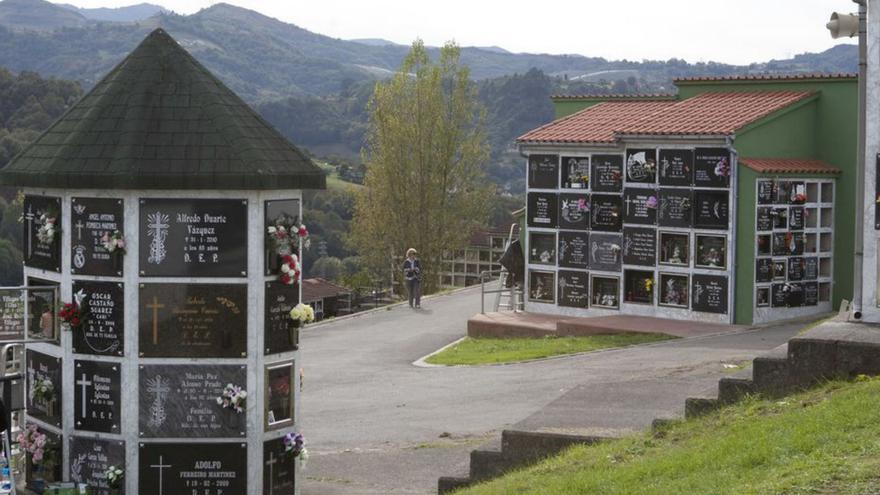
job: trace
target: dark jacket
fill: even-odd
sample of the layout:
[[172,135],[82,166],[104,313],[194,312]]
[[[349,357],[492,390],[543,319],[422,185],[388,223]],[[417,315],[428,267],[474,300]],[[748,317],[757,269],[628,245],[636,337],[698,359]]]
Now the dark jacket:
[[509,288],[515,284],[520,285],[523,283],[524,279],[525,264],[520,241],[517,239],[512,242],[499,260],[499,262],[508,272],[508,276],[505,282],[505,286]]
[[407,259],[404,261],[403,268],[404,274],[406,279],[409,280],[415,279],[420,280],[421,274],[421,267],[418,259],[411,260]]

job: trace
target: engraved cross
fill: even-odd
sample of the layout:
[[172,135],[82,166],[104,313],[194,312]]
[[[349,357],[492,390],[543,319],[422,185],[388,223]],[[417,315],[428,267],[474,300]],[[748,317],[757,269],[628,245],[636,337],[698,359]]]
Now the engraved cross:
[[149,465],[152,468],[157,468],[159,475],[159,495],[163,495],[163,473],[164,469],[172,467],[172,465],[163,463],[164,458],[160,454],[158,464]]
[[87,409],[87,389],[94,383],[87,379],[87,374],[83,373],[81,379],[76,382],[76,385],[82,386],[82,398],[81,417],[86,419]]
[[152,303],[147,305],[146,308],[152,310],[153,314],[152,339],[153,345],[158,345],[158,310],[166,306],[163,304],[159,304],[158,299],[155,295]]

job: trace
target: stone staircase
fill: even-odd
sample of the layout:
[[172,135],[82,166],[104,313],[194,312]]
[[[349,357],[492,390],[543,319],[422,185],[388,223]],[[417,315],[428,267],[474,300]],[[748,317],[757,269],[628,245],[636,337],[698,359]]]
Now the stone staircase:
[[[828,321],[794,338],[770,352],[754,359],[751,366],[731,376],[720,379],[716,390],[711,390],[702,396],[688,398],[685,402],[685,418],[693,418],[733,403],[748,395],[758,393],[771,397],[784,395],[805,389],[827,379],[850,378],[860,374],[880,375],[880,327],[842,321]],[[608,439],[604,437],[512,430],[503,430],[500,443],[489,444],[471,453],[469,477],[441,477],[438,483],[438,493],[443,494],[500,476],[509,471],[535,463],[544,458],[554,455],[571,446],[581,444],[590,445]],[[653,425],[658,426],[670,420],[656,419]]]

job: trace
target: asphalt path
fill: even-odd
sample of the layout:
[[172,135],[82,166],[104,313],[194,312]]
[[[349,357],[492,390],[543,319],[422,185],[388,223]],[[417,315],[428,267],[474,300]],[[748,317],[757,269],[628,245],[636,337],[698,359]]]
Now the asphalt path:
[[731,367],[785,342],[804,325],[798,324],[624,348],[527,363],[500,366],[424,368],[412,365],[414,361],[466,335],[466,319],[480,311],[479,287],[423,300],[422,310],[414,310],[405,305],[307,327],[301,338],[301,361],[305,370],[301,410],[302,429],[309,442],[310,456],[302,485],[302,495],[407,494],[435,493],[438,476],[466,474],[470,450],[497,437],[502,429],[512,427],[583,433],[620,434],[645,428],[653,418],[682,416],[684,398],[710,390]]

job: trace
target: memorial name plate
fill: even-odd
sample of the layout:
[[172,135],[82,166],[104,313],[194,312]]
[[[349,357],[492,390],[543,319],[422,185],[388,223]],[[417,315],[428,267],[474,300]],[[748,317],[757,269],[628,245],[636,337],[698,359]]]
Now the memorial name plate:
[[698,187],[728,187],[731,168],[730,157],[730,152],[724,148],[696,148],[694,155],[694,184]]
[[689,190],[665,189],[661,189],[659,202],[658,222],[660,226],[688,228],[691,227],[692,219],[692,211],[691,200],[692,192]]
[[626,270],[624,276],[624,301],[629,303],[646,304],[653,304],[654,300],[654,271],[630,270]]
[[530,192],[528,195],[528,224],[530,227],[553,228],[557,228],[557,209],[558,195],[551,193],[546,193]]
[[49,424],[60,428],[62,421],[62,403],[61,399],[63,386],[62,377],[62,359],[58,358],[29,349],[26,350],[26,375],[27,397],[26,403],[28,415]]
[[123,276],[123,250],[115,250],[111,253],[104,248],[103,237],[113,235],[116,230],[124,237],[123,200],[108,198],[71,198],[71,273],[104,276]]
[[589,187],[590,167],[590,161],[589,157],[568,157],[562,156],[562,174],[561,187],[573,189],[586,189]]
[[245,443],[141,443],[139,451],[139,474],[138,493],[144,495],[152,494],[161,495],[244,495],[249,494],[247,486],[247,449]]
[[2,289],[0,292],[0,339],[5,340],[19,340],[24,338],[24,331],[26,314],[25,313],[25,291],[18,289]]
[[793,238],[790,233],[781,232],[773,233],[772,240],[773,245],[772,252],[774,256],[785,256],[791,253],[790,243],[791,245]]
[[818,282],[807,282],[803,284],[804,290],[804,306],[816,306],[818,303]]
[[293,328],[289,314],[290,310],[299,302],[299,287],[295,285],[288,285],[275,281],[266,283],[266,300],[264,333],[265,331],[265,354],[270,354],[289,351],[298,349],[299,339],[299,330]]
[[[61,248],[62,230],[61,199],[56,197],[25,195],[23,202],[22,224],[23,228],[23,243],[22,252],[25,266],[57,272],[61,272]],[[47,228],[49,224],[53,225],[52,229]]]
[[591,230],[620,232],[622,225],[621,205],[622,200],[620,195],[607,195],[593,194],[591,204]]
[[756,228],[757,231],[768,231],[772,230],[773,226],[773,221],[771,213],[772,209],[768,207],[757,207]]
[[788,307],[788,299],[790,292],[789,284],[779,283],[771,285],[771,307]]
[[[266,201],[264,207],[266,224],[266,228],[280,224],[288,226],[299,224],[300,210],[300,201],[297,199]],[[266,253],[265,260],[265,275],[278,274],[280,267],[280,259],[282,254],[294,254],[295,243],[289,253],[284,250],[280,250],[283,252],[273,251],[269,242],[264,240]],[[264,233],[268,232],[264,229]]]
[[800,257],[792,257],[788,259],[788,280],[793,281],[799,281],[803,280],[805,273],[805,263],[804,258]]
[[529,300],[535,302],[550,303],[554,302],[555,277],[555,272],[546,272],[529,270]]
[[589,289],[588,285],[589,275],[587,272],[560,270],[558,274],[558,305],[566,307],[587,308],[589,299]]
[[585,230],[589,228],[590,208],[589,196],[586,194],[561,194],[559,197],[559,210],[558,228],[563,229]]
[[605,271],[620,271],[622,260],[622,236],[619,234],[605,234],[593,233],[590,237],[590,268],[594,270]]
[[725,276],[720,276],[697,274],[692,275],[692,309],[696,311],[721,314],[727,314],[728,308],[728,278]]
[[591,185],[592,191],[603,192],[618,192],[621,190],[623,181],[623,157],[620,155],[592,155],[592,164]]
[[769,258],[756,258],[756,283],[764,283],[771,282],[773,278],[773,261]]
[[141,355],[147,357],[242,357],[246,355],[247,321],[247,284],[141,284],[139,294],[139,343]]
[[802,283],[790,283],[786,284],[789,288],[789,293],[787,298],[788,306],[791,307],[799,307],[804,306],[804,287]]
[[795,232],[791,234],[791,239],[789,245],[791,255],[795,255],[799,256],[804,254],[805,244],[805,236],[803,232]]
[[804,257],[804,280],[816,280],[818,277],[818,257]]
[[139,264],[141,276],[239,277],[247,275],[247,201],[238,199],[162,199],[149,198],[140,200]]
[[661,149],[659,152],[659,181],[660,185],[676,186],[690,186],[693,181],[693,159],[694,155],[692,150],[676,149]]
[[535,232],[531,232],[529,238],[529,263],[533,264],[556,265],[557,260],[556,255],[556,233]]
[[794,207],[794,206],[789,209],[789,228],[792,230],[802,230],[804,227],[805,213],[805,209],[802,207]]
[[573,232],[559,231],[559,259],[558,264],[560,267],[573,268],[581,268],[586,269],[589,265],[589,233],[585,232]]
[[217,403],[216,399],[221,396],[227,384],[246,388],[246,366],[230,365],[193,364],[189,365],[141,365],[139,375],[139,430],[142,437],[153,438],[162,437],[201,438],[233,437],[244,436],[246,432],[246,412],[239,413]]
[[277,495],[290,494],[294,493],[295,481],[295,467],[299,460],[292,457],[286,452],[283,437],[276,439],[265,441],[263,445],[263,495]]
[[727,191],[722,192],[714,191],[695,191],[694,227],[708,229],[727,229],[729,222],[729,195]]
[[[69,448],[70,456],[70,482],[87,484],[90,488],[90,495],[112,495],[111,488],[105,474],[107,469],[112,465],[125,471],[125,442],[120,440],[106,440],[73,436],[70,440]],[[118,494],[124,494],[124,488],[120,488]]]
[[634,183],[656,183],[656,166],[657,162],[655,149],[628,149],[626,152],[626,163],[627,181]]
[[655,230],[651,228],[625,227],[623,231],[623,263],[629,265],[655,266],[657,255],[657,235]]
[[528,185],[530,188],[543,189],[555,189],[558,182],[559,172],[559,159],[557,155],[530,155],[528,161],[529,172],[528,177]]
[[639,188],[626,188],[624,192],[624,223],[633,224],[653,225],[656,224],[656,213],[659,202],[656,190]]
[[119,365],[114,363],[80,360],[76,360],[74,368],[74,417],[76,429],[110,433],[120,433],[121,398],[120,394],[121,378]]
[[124,292],[122,283],[76,281],[73,285],[73,293],[78,297],[82,297],[82,304],[85,309],[86,317],[82,326],[72,333],[73,339],[73,352],[85,354],[122,356],[124,352]]
[[768,180],[759,180],[757,183],[757,204],[773,204],[774,200],[774,191],[773,182]]

